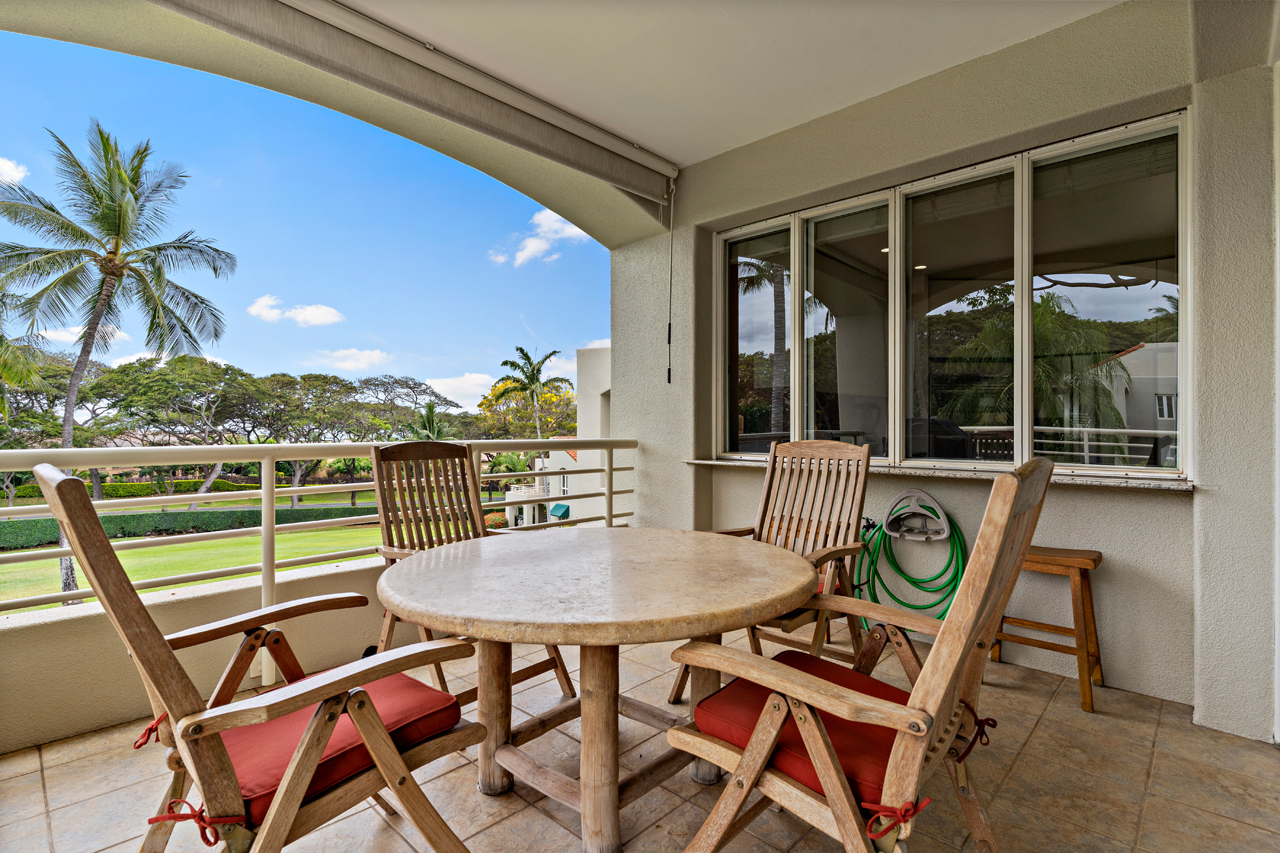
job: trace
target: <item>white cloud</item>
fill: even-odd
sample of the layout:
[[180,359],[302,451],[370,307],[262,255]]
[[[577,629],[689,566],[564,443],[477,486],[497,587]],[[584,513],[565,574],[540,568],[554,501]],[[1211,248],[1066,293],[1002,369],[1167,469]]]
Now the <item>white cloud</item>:
[[[71,326],[57,329],[46,329],[40,334],[48,340],[60,343],[75,343],[83,331],[84,326]],[[116,327],[106,326],[104,330],[111,334],[113,342],[127,342],[132,340],[131,336]]]
[[363,350],[352,348],[333,351],[320,351],[315,359],[317,363],[344,371],[354,372],[365,371],[386,361],[390,357],[386,352],[379,350]]
[[281,299],[271,295],[262,295],[247,308],[249,314],[267,322],[275,323],[283,319],[291,319],[302,327],[329,325],[345,321],[345,315],[329,306],[319,304],[307,305],[298,305],[284,311],[274,306],[281,305]]
[[28,168],[24,165],[6,158],[0,157],[0,181],[12,183],[20,183],[29,173]]
[[282,302],[279,298],[269,295],[265,295],[260,297],[249,306],[247,310],[250,315],[268,322],[278,322],[283,316],[283,312],[274,307]]
[[226,366],[230,363],[225,359],[216,356],[205,354],[202,358],[212,363],[222,366]]
[[544,367],[544,376],[563,376],[576,383],[577,365],[576,351],[571,357],[553,356]]
[[[575,243],[589,239],[589,235],[556,213],[544,208],[536,213],[530,221],[535,228],[523,236],[512,260],[513,266],[518,267],[532,260],[541,259],[548,264],[562,257],[560,252],[548,254],[557,243],[564,241]],[[487,255],[494,263],[503,264],[512,256],[507,250],[491,249]]]
[[155,358],[155,353],[148,351],[141,351],[133,354],[116,358],[111,361],[111,367],[117,367],[129,363],[144,359]]
[[611,340],[609,337],[604,339],[598,339],[590,341],[582,345],[579,349],[607,348],[611,348]]
[[461,376],[445,378],[423,380],[444,396],[459,403],[463,410],[476,411],[479,402],[489,391],[496,379],[488,374],[478,373],[466,373]]

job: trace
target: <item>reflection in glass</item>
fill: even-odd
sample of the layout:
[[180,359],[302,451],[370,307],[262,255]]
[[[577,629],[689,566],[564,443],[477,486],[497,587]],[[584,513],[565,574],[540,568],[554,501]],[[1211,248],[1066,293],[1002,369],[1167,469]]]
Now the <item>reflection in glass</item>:
[[906,458],[1012,460],[1014,419],[1013,355],[1014,335],[1014,178],[1008,173],[908,198],[906,211],[907,245],[905,254],[908,301],[906,308]]
[[1166,136],[1035,167],[1033,178],[1034,401],[1033,452],[1063,464],[1178,468],[1177,417],[1179,322],[1177,156],[1177,135]]
[[888,369],[887,362],[888,294],[888,207],[881,206],[810,223],[808,231],[805,319],[805,437],[871,445],[873,456],[888,456]]
[[790,436],[790,327],[791,309],[790,234],[789,229],[728,243],[726,265],[728,369],[727,448],[728,452],[767,453],[772,441],[788,441]]

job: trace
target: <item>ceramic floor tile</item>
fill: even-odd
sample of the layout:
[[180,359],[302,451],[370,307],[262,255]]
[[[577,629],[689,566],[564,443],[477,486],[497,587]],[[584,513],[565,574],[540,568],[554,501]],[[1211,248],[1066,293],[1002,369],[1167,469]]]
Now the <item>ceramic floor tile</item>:
[[8,825],[44,813],[45,809],[44,793],[39,772],[34,772],[11,778],[0,782],[0,826]]
[[86,757],[45,768],[45,780],[50,809],[55,809],[114,790],[135,782],[160,776],[171,777],[165,762],[166,748],[153,743],[137,751],[129,747]]
[[[1123,842],[1097,833],[1062,819],[998,797],[988,810],[993,832],[1002,853],[1126,853],[1133,850],[1133,842]],[[974,849],[971,841],[962,849],[968,853]],[[916,853],[913,845],[910,853]]]
[[554,678],[513,694],[512,701],[513,706],[525,712],[531,716],[536,716],[552,709],[568,700],[563,694],[557,682]]
[[[625,853],[682,853],[693,839],[709,814],[694,804],[686,802],[639,835],[624,847]],[[743,832],[722,848],[723,853],[773,853],[779,849],[764,842],[747,832]]]
[[43,763],[45,768],[129,747],[147,725],[152,721],[149,717],[144,719],[123,723],[43,745],[41,749]]
[[1028,741],[1037,725],[1042,724],[1039,717],[1007,709],[997,710],[985,704],[980,713],[985,717],[997,719],[997,726],[988,730],[990,744],[1002,749],[1013,751],[1020,750]]
[[[513,792],[491,797],[477,790],[477,774],[475,768],[469,765],[453,771],[424,784],[422,788],[428,799],[458,836],[466,838],[527,807],[527,803]],[[418,850],[428,849],[423,838],[406,818],[398,815],[385,819]]]
[[0,826],[0,849],[7,853],[49,853],[50,850],[45,816],[42,809],[40,813],[28,818]]
[[421,784],[439,777],[460,767],[471,765],[462,753],[455,752],[442,757],[413,771],[414,778]]
[[1157,733],[1156,748],[1161,752],[1192,760],[1196,760],[1256,777],[1274,785],[1280,784],[1280,749],[1273,744],[1255,741],[1195,725],[1190,722],[1177,722],[1166,716],[1161,722]]
[[683,644],[682,640],[669,642],[640,645],[621,654],[623,658],[648,666],[662,673],[668,673],[677,669],[680,665],[671,660],[671,652]]
[[575,853],[582,848],[579,839],[545,813],[533,807],[527,807],[521,811],[469,838],[465,842],[471,853],[549,853]]
[[620,755],[619,761],[622,767],[633,770],[647,763],[665,752],[671,748],[664,733],[655,733],[652,737],[635,747]]
[[687,685],[684,693],[684,700],[676,705],[667,702],[673,682],[673,673],[664,674],[622,692],[627,696],[649,704],[686,719],[689,708]]
[[579,777],[581,757],[581,748],[578,742],[557,730],[554,730],[522,745],[520,749],[546,766],[575,779]]
[[134,783],[110,792],[51,811],[50,815],[55,849],[58,853],[91,853],[140,835],[147,830],[146,820],[153,815],[160,802],[167,780],[157,778]]
[[[747,832],[775,847],[785,850],[789,849],[812,828],[805,821],[786,811],[776,811],[772,808],[768,808],[747,827]],[[713,809],[723,792],[726,782],[722,781],[713,786],[706,787],[690,801],[709,812]],[[744,807],[748,807],[759,801],[760,795],[753,791]]]
[[32,748],[16,751],[0,756],[0,781],[35,772],[40,771],[40,758],[37,748]]
[[[684,800],[660,787],[653,790],[620,811],[622,841],[625,843],[683,804]],[[581,837],[581,818],[577,812],[549,798],[543,798],[536,807],[546,813],[576,836]]]
[[998,799],[1010,803],[1016,803],[1130,844],[1136,839],[1143,790],[1141,786],[1124,785],[1066,765],[1041,759],[1033,760],[1023,756],[1015,765],[999,792]]
[[1056,720],[1042,720],[1024,747],[1024,761],[1041,758],[1058,762],[1117,782],[1143,788],[1150,770],[1153,747],[1144,733],[1127,729],[1094,731],[1084,738],[1074,726],[1058,724]]
[[1150,789],[1151,793],[1275,832],[1280,832],[1280,786],[1260,782],[1256,777],[1157,751]]
[[1085,712],[1080,709],[1078,699],[1071,683],[1064,683],[1062,690],[1054,698],[1043,715],[1045,720],[1059,722],[1086,734],[1124,732],[1135,741],[1146,739],[1153,744],[1159,723],[1159,708],[1160,700],[1118,690],[1095,689],[1095,712]]
[[358,851],[362,853],[413,853],[414,848],[383,819],[375,809],[363,809],[354,815],[326,825],[291,844],[286,848],[289,853],[331,853],[335,851]]
[[1138,849],[1155,853],[1200,853],[1211,850],[1220,853],[1248,853],[1280,850],[1280,835],[1234,821],[1158,796],[1149,796],[1145,806]]

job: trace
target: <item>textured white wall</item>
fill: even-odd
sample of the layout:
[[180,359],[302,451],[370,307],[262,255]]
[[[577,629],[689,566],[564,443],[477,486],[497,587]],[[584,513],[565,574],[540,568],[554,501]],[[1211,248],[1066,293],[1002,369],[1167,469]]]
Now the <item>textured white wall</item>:
[[[142,682],[121,640],[98,603],[0,616],[0,690],[10,700],[0,703],[0,754],[150,715],[151,711]],[[309,673],[357,660],[366,647],[377,643],[382,613],[374,590],[382,569],[382,560],[363,560],[332,566],[281,572],[276,582],[279,602],[316,595],[355,591],[371,600],[368,606],[302,617],[279,624],[304,667]],[[172,590],[144,593],[143,600],[162,631],[169,633],[256,609],[261,604],[257,577]],[[176,653],[204,696],[209,696],[240,640],[229,638]],[[402,626],[397,638],[400,645],[416,639],[416,633]],[[23,702],[12,701],[20,693]]]

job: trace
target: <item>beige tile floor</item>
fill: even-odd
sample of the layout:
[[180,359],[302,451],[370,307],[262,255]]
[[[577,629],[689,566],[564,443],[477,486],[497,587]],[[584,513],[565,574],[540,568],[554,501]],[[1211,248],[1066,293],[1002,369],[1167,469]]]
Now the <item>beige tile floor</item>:
[[[1004,853],[1071,851],[1149,851],[1155,853],[1280,850],[1280,753],[1274,747],[1193,726],[1190,707],[1118,690],[1096,690],[1097,713],[1080,712],[1075,681],[1008,664],[990,664],[983,694],[984,713],[999,720],[990,746],[975,751],[970,763]],[[0,852],[83,853],[134,851],[166,784],[163,750],[155,746],[136,751],[130,745],[147,720],[112,727],[0,757]],[[579,850],[577,815],[521,785],[501,798],[477,793],[473,751],[443,759],[415,773],[427,794],[473,853],[556,853]],[[719,791],[694,784],[683,771],[623,811],[622,827],[628,853],[683,850],[707,814]],[[429,849],[411,825],[365,804],[290,847],[289,851],[364,851],[368,853],[410,853]],[[822,853],[841,849],[835,842],[787,813],[768,811],[727,847],[728,853]],[[933,779],[924,790],[934,800],[919,819],[909,846],[911,853],[945,853],[966,848],[967,832],[946,777]],[[668,656],[675,643],[624,649],[620,684],[626,694],[663,706],[674,667]],[[544,762],[576,777],[579,731],[575,723],[541,738],[526,747]],[[514,718],[518,721],[556,705],[561,695],[550,674],[516,687]],[[634,766],[666,746],[661,735],[624,718],[620,727],[624,765]],[[188,823],[177,830],[168,850],[180,853],[206,851]],[[454,690],[474,684],[475,658],[448,664]],[[884,660],[877,676],[906,685],[896,660]],[[539,657],[536,647],[516,647],[516,657]],[[563,649],[572,670],[577,668],[577,649]]]

